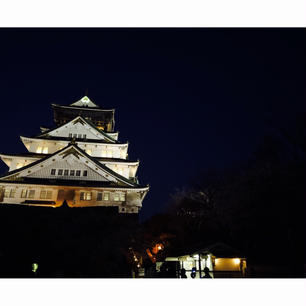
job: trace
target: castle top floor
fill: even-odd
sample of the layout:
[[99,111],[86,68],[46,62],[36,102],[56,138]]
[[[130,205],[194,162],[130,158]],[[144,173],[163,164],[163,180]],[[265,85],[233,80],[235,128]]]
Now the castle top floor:
[[63,105],[53,104],[52,105],[54,116],[54,121],[56,125],[61,125],[66,123],[78,116],[81,116],[85,118],[90,120],[98,128],[107,132],[113,132],[115,125],[114,115],[115,111],[114,109],[102,109],[88,97],[84,95],[84,97],[77,101],[67,106]]

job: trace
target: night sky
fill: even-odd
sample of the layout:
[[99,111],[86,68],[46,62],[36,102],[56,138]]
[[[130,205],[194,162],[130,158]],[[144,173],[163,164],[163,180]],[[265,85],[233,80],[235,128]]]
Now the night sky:
[[[150,184],[151,189],[144,201],[140,216],[142,220],[162,210],[174,191],[188,184],[199,172],[210,169],[227,167],[246,160],[256,147],[266,129],[268,121],[289,123],[296,114],[305,110],[306,86],[306,40],[305,29],[1,29],[0,68],[1,118],[0,124],[1,136],[0,151],[4,153],[27,152],[18,136],[31,136],[39,134],[39,126],[53,126],[51,103],[67,105],[81,98],[88,88],[88,96],[102,108],[115,108],[116,130],[120,131],[119,140],[129,142],[129,159],[140,159],[138,175],[141,184]],[[2,162],[0,168],[2,174],[7,168]]]

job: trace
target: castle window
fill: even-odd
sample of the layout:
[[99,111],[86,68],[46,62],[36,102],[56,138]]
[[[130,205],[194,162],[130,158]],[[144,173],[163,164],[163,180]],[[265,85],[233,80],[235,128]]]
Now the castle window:
[[97,201],[102,201],[102,193],[98,193],[97,196]]
[[69,133],[69,138],[72,138],[72,133]]
[[69,170],[65,169],[67,170],[64,170],[64,176],[68,176],[69,174]]
[[125,197],[125,193],[120,193],[120,201],[125,201],[126,200]]
[[10,192],[10,198],[14,198],[15,197],[16,189],[11,189]]
[[50,190],[42,190],[40,193],[40,198],[43,199],[51,199],[52,197],[52,191]]
[[76,176],[80,176],[81,172],[81,170],[76,170]]
[[28,194],[27,189],[22,189],[21,196],[21,198],[26,198],[27,196],[27,192]]
[[5,189],[4,196],[6,198],[8,198],[10,193],[10,190],[9,189]]
[[45,199],[46,197],[46,190],[42,190],[40,193],[40,197],[41,199]]
[[77,134],[73,134],[73,137],[76,138],[77,138]]
[[86,201],[90,201],[92,198],[92,193],[90,192],[81,192],[80,195],[80,200]]
[[89,156],[90,155],[92,154],[92,150],[88,149],[87,148],[86,152]]
[[119,195],[118,193],[114,193],[114,201],[119,201],[120,200]]
[[51,171],[51,175],[55,175],[56,173],[56,169],[52,169]]
[[4,197],[9,198],[14,198],[15,196],[16,191],[17,190],[13,189],[8,190],[10,189],[5,189],[4,196]]
[[88,172],[89,171],[85,170],[83,172],[83,176],[87,176]]
[[58,175],[62,176],[63,174],[63,169],[59,169],[58,171]]
[[103,195],[103,200],[105,201],[109,201],[110,197],[110,196],[109,192],[104,192]]
[[87,135],[86,137],[86,134],[83,134],[83,138],[86,139]]
[[82,138],[82,134],[78,134],[78,138]]
[[86,192],[86,200],[91,200],[92,198],[92,193],[90,192]]
[[46,194],[46,199],[51,199],[52,197],[52,191],[50,190],[48,190]]
[[35,190],[29,190],[28,198],[33,199],[35,195]]
[[44,147],[42,153],[47,154],[48,152],[48,147]]
[[36,151],[36,153],[42,153],[42,147],[38,147]]
[[75,170],[70,170],[70,176],[74,176],[75,174]]

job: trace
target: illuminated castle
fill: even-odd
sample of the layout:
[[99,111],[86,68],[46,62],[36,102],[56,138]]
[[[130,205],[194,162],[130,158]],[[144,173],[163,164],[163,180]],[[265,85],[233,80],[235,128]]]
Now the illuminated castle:
[[118,141],[118,132],[114,132],[114,109],[108,110],[101,109],[86,96],[78,101],[67,106],[52,104],[55,125],[52,129],[41,127],[41,133],[34,137],[20,137],[28,152],[21,154],[0,154],[1,158],[9,168],[9,172],[4,175],[0,176],[0,204],[13,204],[52,207],[59,207],[66,203],[70,207],[94,207],[98,206],[111,207],[118,207],[118,213],[138,213],[142,206],[142,202],[150,187],[140,185],[136,177],[139,161],[128,161],[128,143],[122,143]]

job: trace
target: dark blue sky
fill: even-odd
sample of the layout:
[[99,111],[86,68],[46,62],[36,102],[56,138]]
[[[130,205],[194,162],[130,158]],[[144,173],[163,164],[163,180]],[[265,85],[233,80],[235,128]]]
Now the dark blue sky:
[[[91,99],[103,108],[115,108],[116,130],[120,131],[119,140],[130,142],[129,155],[131,159],[139,158],[141,162],[138,173],[141,184],[151,184],[151,189],[143,204],[141,219],[146,218],[162,209],[175,189],[186,185],[199,172],[206,169],[226,167],[246,159],[254,149],[266,127],[267,118],[280,122],[288,121],[297,113],[305,110],[306,65],[305,61],[306,47],[305,29],[1,29],[0,68],[1,112],[1,152],[26,152],[25,148],[19,139],[19,135],[39,134],[39,125],[53,126],[51,103],[70,104],[84,95],[87,87]],[[7,169],[0,164],[1,173]]]

